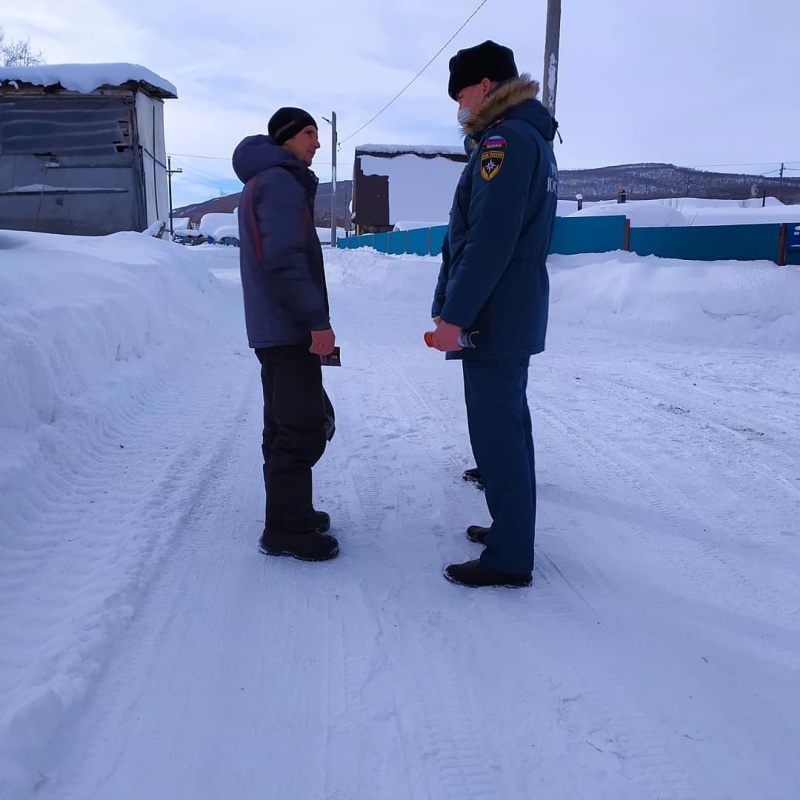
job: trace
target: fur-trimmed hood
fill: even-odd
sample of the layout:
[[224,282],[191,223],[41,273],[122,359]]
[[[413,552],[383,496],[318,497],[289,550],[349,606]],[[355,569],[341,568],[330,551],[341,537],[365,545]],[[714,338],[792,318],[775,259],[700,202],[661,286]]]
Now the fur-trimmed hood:
[[488,95],[482,106],[462,126],[462,133],[471,140],[477,139],[494,122],[505,117],[522,117],[535,126],[548,142],[554,139],[557,127],[557,123],[537,98],[539,91],[539,83],[531,78],[529,74],[523,73],[518,77],[502,83]]

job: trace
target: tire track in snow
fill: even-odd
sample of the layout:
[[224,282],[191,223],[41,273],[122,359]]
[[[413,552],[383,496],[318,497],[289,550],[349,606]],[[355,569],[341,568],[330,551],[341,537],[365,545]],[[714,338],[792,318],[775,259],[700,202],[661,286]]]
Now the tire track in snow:
[[[665,562],[673,563],[683,575],[692,576],[695,586],[724,599],[732,607],[742,610],[763,609],[783,609],[789,620],[797,613],[786,607],[784,590],[780,587],[765,586],[742,569],[732,564],[729,557],[709,538],[699,536],[703,528],[716,532],[713,518],[709,519],[675,485],[662,482],[652,473],[651,468],[605,440],[591,436],[576,424],[570,423],[557,407],[537,398],[537,408],[552,430],[561,431],[563,442],[569,442],[569,451],[589,454],[590,458],[579,465],[573,460],[573,468],[581,474],[581,485],[602,499],[611,486],[617,496],[634,497],[646,507],[641,511],[628,510],[636,516],[626,520],[639,541],[648,542]],[[675,539],[663,542],[645,526],[645,521],[654,515],[660,522],[666,522],[671,531],[686,534],[682,548],[675,547]],[[719,565],[720,571],[708,569],[709,562]],[[750,530],[745,524],[739,523],[740,531]]]
[[[210,376],[199,351],[196,360],[183,361],[178,368],[160,370],[156,382],[130,382],[103,411],[86,406],[68,411],[65,421],[41,432],[41,443],[51,451],[50,463],[7,509],[14,527],[3,539],[4,558],[0,564],[1,602],[8,613],[0,627],[5,645],[0,694],[8,698],[0,730],[25,729],[26,736],[13,736],[12,759],[33,760],[60,723],[76,713],[108,656],[111,641],[126,628],[162,553],[183,522],[231,440],[229,425],[235,425],[245,406],[228,408],[229,392],[207,392]],[[230,359],[230,342],[208,359]],[[76,450],[63,450],[63,441],[81,444]],[[29,668],[33,652],[36,671]]]

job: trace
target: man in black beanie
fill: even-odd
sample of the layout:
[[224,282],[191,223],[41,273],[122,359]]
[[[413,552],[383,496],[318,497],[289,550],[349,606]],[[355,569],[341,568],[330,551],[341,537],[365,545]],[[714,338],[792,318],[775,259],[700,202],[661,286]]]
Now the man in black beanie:
[[[527,75],[518,73],[512,50],[488,40],[477,46],[459,51],[449,61],[448,95],[456,101],[469,159],[457,187],[442,252],[442,264],[432,306],[435,348],[462,362],[469,434],[492,522],[489,527],[473,525],[466,530],[468,539],[486,546],[480,558],[446,567],[445,578],[469,587],[495,586],[522,587],[532,583],[536,502],[534,446],[526,392],[530,356],[543,351],[547,324],[549,285],[546,263],[557,203],[558,175],[552,144],[558,124],[536,97],[540,86]],[[464,331],[475,332],[476,348],[462,349],[458,339]]]
[[327,513],[313,509],[312,470],[333,434],[333,409],[323,388],[320,357],[332,353],[336,338],[331,326],[322,252],[314,223],[314,201],[319,181],[309,168],[319,145],[317,124],[309,113],[300,108],[288,107],[278,109],[268,122],[268,135],[247,136],[234,150],[233,169],[245,185],[239,202],[240,264],[248,339],[260,362],[264,402],[263,469],[266,494],[266,522],[259,544],[263,553],[274,556],[285,555],[308,561],[323,561],[338,555],[338,541],[327,532],[331,522]]

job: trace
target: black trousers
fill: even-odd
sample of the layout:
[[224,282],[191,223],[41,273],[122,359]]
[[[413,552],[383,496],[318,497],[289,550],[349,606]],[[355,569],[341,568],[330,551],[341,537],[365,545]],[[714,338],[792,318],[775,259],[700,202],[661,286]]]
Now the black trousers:
[[323,388],[320,357],[309,352],[307,345],[260,348],[254,350],[261,364],[261,374],[264,402],[264,423],[262,445],[264,463],[263,470],[266,495],[266,526],[271,532],[298,533],[314,529],[312,469],[324,453],[332,409]]

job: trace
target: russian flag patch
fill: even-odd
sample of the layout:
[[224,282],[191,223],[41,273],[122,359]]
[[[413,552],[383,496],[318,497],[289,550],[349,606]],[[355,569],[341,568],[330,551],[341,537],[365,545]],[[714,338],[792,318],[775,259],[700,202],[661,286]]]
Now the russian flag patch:
[[507,143],[505,139],[501,136],[497,135],[493,135],[486,139],[483,145],[483,149],[494,149],[503,148],[507,147]]

